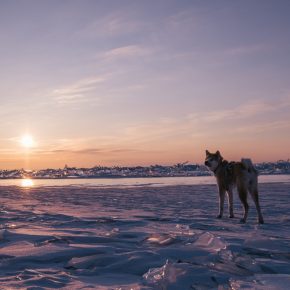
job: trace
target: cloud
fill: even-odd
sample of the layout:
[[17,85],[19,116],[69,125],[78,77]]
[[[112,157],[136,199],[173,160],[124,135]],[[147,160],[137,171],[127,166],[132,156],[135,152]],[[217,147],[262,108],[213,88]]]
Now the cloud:
[[[228,110],[220,110],[204,112],[196,112],[179,117],[173,118],[160,118],[156,121],[130,126],[125,129],[122,138],[127,140],[126,142],[140,146],[145,145],[152,146],[153,143],[157,147],[165,143],[169,146],[174,143],[186,143],[198,140],[206,139],[221,133],[247,133],[247,130],[261,132],[272,132],[277,129],[281,129],[290,127],[290,122],[283,119],[282,110],[289,110],[290,104],[290,99],[277,100],[275,103],[259,100],[254,100]],[[273,115],[276,119],[272,123],[269,119],[273,119]]]
[[276,102],[269,102],[261,100],[254,100],[228,110],[219,110],[206,112],[189,114],[188,117],[190,119],[196,119],[200,120],[204,122],[210,122],[208,123],[214,122],[232,120],[237,120],[251,118],[263,114],[277,111],[286,108],[290,106],[290,98],[279,100],[274,101]]
[[239,119],[248,118],[256,115],[262,113],[268,112],[273,110],[273,107],[271,105],[264,102],[258,101],[253,101],[242,105],[238,107],[227,110],[223,110],[208,112],[204,114],[201,118],[205,121],[209,122],[213,122],[227,120]]
[[104,38],[113,37],[127,35],[134,33],[143,29],[146,24],[139,19],[135,19],[128,10],[124,11],[118,10],[98,18],[88,23],[76,32],[76,36],[79,38],[95,38],[106,37]]
[[0,151],[1,156],[2,154],[5,155],[14,155],[15,153],[15,149],[7,148],[1,148]]
[[86,100],[86,95],[97,88],[99,84],[106,81],[106,76],[98,77],[100,76],[96,76],[94,77],[93,77],[82,79],[78,81],[73,84],[54,90],[53,93],[54,100],[59,104],[67,104],[85,102]]
[[[52,149],[47,152],[52,153],[61,154],[65,153],[76,154],[80,154],[91,155],[100,154],[104,153],[104,150],[99,148],[93,148],[75,149],[65,148],[63,149]],[[45,150],[44,152],[46,152]]]
[[[42,148],[44,149],[38,149],[31,151],[31,155],[35,156],[52,155],[57,155],[59,154],[63,156],[72,155],[83,155],[104,156],[121,155],[125,153],[130,153],[143,152],[145,151],[141,149],[123,148],[116,149],[104,148],[91,148],[73,149],[69,148],[57,149],[48,149]],[[5,155],[9,152],[7,151],[0,151],[0,155],[5,153]],[[13,153],[13,151],[9,154],[15,154],[15,150]]]
[[129,152],[139,152],[141,149],[135,149],[129,144],[125,142],[118,136],[100,136],[96,137],[70,138],[65,138],[57,139],[50,143],[44,140],[42,140],[37,148],[32,148],[34,149],[29,153],[39,155],[64,154],[87,155],[102,155],[119,154]]
[[53,150],[49,152],[54,153],[70,153],[75,154],[94,155],[99,154],[103,155],[112,154],[116,154],[130,152],[137,152],[141,150],[132,149],[128,148],[116,149],[95,148],[82,148],[84,149],[73,150],[69,149]]
[[275,130],[286,129],[290,129],[290,119],[288,120],[281,120],[273,121],[261,122],[253,124],[247,125],[249,126],[244,126],[237,128],[237,132],[242,133],[252,133],[256,134],[260,133],[267,132]]
[[225,54],[228,55],[234,56],[234,57],[246,55],[256,53],[258,53],[267,49],[268,49],[268,45],[260,44],[252,44],[250,45],[238,46],[225,50]]
[[138,57],[146,55],[150,53],[151,53],[151,51],[139,45],[127,45],[129,46],[124,46],[115,48],[108,51],[103,54],[104,59],[108,60],[124,58]]

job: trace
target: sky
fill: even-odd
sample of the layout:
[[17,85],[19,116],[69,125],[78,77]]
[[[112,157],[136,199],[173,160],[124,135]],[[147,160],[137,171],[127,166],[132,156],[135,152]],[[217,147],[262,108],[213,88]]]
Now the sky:
[[[118,166],[160,164],[174,164],[179,162],[202,163],[207,149],[213,151],[220,150],[225,159],[238,160],[242,157],[251,157],[254,162],[271,161],[290,158],[290,2],[286,0],[203,1],[199,0],[43,0],[0,0],[0,119],[0,169],[25,168],[62,168],[66,163],[70,166],[89,167],[97,165]],[[33,138],[33,146],[25,146],[21,141],[26,134]]]

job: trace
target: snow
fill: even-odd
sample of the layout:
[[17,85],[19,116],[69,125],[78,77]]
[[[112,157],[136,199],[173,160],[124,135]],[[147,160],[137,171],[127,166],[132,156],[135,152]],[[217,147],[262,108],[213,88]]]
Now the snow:
[[114,187],[84,186],[40,186],[29,188],[23,188],[16,186],[0,186],[0,289],[96,289],[104,290],[119,289],[137,290],[156,289],[180,290],[195,289],[288,289],[290,284],[290,230],[289,219],[290,205],[289,201],[290,189],[290,182],[260,183],[260,200],[265,221],[264,225],[258,225],[255,208],[251,199],[248,222],[244,224],[238,223],[243,211],[236,194],[234,203],[236,219],[229,219],[226,214],[223,219],[215,219],[218,208],[217,189],[214,184],[155,186],[120,186]]

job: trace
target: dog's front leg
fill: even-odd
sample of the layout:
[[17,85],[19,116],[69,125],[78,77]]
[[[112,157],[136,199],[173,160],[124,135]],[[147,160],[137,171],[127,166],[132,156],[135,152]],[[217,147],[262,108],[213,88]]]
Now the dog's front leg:
[[233,207],[233,190],[231,189],[230,188],[227,192],[228,198],[229,214],[229,218],[234,218]]
[[222,218],[223,214],[224,207],[225,191],[222,187],[219,187],[219,215],[218,213],[217,218]]

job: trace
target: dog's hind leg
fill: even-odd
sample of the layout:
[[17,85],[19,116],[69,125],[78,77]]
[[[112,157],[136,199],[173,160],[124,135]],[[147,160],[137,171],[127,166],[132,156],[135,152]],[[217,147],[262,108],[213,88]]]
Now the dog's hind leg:
[[237,186],[240,200],[241,200],[242,204],[244,208],[244,215],[240,222],[245,223],[247,219],[249,207],[247,200],[247,191],[246,187],[242,184],[238,184]]
[[249,191],[252,197],[256,207],[258,215],[258,222],[261,224],[265,223],[264,222],[259,202],[258,190],[256,186],[253,188],[249,187]]
[[232,189],[229,189],[227,192],[228,200],[229,214],[229,218],[234,218],[233,207],[233,193]]
[[219,215],[218,213],[217,218],[222,218],[223,214],[224,207],[225,191],[222,187],[219,187]]

